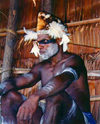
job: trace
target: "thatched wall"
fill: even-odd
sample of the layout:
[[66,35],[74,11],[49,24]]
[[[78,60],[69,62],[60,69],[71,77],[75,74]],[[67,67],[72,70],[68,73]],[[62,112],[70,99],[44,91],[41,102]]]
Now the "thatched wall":
[[[68,0],[59,0],[59,3],[58,0],[51,0],[52,2],[52,13],[59,17],[60,18],[65,22],[71,22],[80,21],[84,20],[97,18],[100,17],[100,0]],[[36,26],[36,19],[38,11],[43,10],[45,10],[44,9],[41,4],[43,4],[45,7],[45,1],[47,0],[19,0],[19,14],[18,29],[24,28],[22,27],[24,26],[28,28],[31,28]],[[6,28],[8,20],[7,22],[7,20],[9,9],[9,1],[11,0],[1,0],[0,3],[0,28]],[[35,6],[33,1],[36,1],[36,5]]]

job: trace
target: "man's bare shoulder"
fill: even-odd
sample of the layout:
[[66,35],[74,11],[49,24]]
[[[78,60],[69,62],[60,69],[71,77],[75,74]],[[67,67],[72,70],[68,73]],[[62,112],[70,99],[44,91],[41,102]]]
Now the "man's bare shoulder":
[[84,62],[80,56],[76,54],[67,52],[66,54],[65,52],[62,59],[59,63],[59,64],[66,63],[66,66],[76,66],[79,65],[77,66],[82,65],[83,67],[84,63]]

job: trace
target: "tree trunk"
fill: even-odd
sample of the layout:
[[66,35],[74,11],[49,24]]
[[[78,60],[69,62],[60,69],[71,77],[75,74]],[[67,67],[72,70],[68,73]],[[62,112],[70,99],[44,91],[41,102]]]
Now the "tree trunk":
[[6,42],[5,47],[3,60],[2,75],[1,81],[2,81],[10,77],[11,75],[11,69],[12,71],[11,67],[12,69],[13,54],[14,46],[16,42],[16,32],[15,34],[17,27],[17,20],[18,6],[18,0],[10,0],[10,7],[9,11],[8,24],[7,28],[8,30],[6,38]]
[[45,11],[49,13],[52,13],[53,9],[53,0],[41,0],[41,11]]

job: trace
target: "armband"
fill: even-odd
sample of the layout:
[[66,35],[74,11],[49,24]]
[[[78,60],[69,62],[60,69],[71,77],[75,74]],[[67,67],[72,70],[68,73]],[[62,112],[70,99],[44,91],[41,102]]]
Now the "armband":
[[72,74],[73,74],[75,80],[74,81],[78,80],[78,75],[75,69],[71,68],[72,67],[68,67],[64,69],[62,73],[67,72],[71,73]]

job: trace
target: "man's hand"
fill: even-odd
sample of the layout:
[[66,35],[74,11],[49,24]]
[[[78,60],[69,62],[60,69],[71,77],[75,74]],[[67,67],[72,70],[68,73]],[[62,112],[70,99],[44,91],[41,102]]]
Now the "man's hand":
[[32,124],[32,119],[34,112],[36,112],[38,105],[39,97],[34,95],[33,95],[29,97],[30,98],[26,100],[20,107],[17,114],[17,123],[20,124]]
[[14,86],[10,83],[12,82],[7,81],[3,81],[5,82],[0,83],[0,96],[4,95],[5,94],[10,90],[14,88]]

